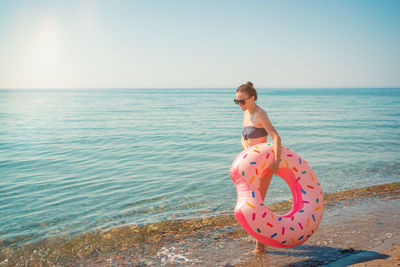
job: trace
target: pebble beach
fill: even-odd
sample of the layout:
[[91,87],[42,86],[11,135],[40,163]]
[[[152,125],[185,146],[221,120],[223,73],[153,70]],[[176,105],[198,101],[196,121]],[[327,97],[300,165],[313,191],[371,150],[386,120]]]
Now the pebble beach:
[[[355,264],[359,266],[396,266],[399,262],[400,226],[400,182],[327,194],[325,196],[326,209],[320,226],[314,235],[305,243],[299,246],[287,249],[281,249],[268,247],[265,254],[257,256],[250,253],[254,245],[254,240],[240,227],[232,214],[222,215],[193,220],[172,220],[142,226],[134,225],[120,227],[105,231],[95,231],[70,237],[60,237],[47,239],[40,242],[12,248],[3,243],[0,256],[0,266],[173,266],[177,265],[188,266],[194,265],[201,266],[344,266]],[[288,209],[291,205],[290,200],[272,204],[269,208],[278,213]]]

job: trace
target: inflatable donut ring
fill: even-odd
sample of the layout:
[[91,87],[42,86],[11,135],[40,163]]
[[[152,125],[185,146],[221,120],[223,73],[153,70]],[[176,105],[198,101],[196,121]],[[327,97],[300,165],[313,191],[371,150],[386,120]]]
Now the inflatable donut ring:
[[245,231],[261,242],[267,245],[280,248],[297,246],[305,242],[314,232],[317,228],[322,218],[324,206],[323,201],[323,193],[319,182],[314,172],[304,159],[288,148],[282,147],[281,158],[279,170],[276,174],[285,180],[291,190],[293,197],[293,205],[290,211],[284,215],[275,214],[269,210],[262,200],[259,189],[261,177],[263,177],[270,172],[269,168],[274,160],[273,147],[271,143],[263,143],[251,147],[241,152],[234,161],[230,169],[230,175],[237,191],[237,203],[234,212],[237,219]]

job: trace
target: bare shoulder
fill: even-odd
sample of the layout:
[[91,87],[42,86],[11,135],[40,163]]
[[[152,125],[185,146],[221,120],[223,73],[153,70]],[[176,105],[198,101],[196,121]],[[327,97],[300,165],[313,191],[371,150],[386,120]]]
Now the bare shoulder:
[[259,119],[268,118],[267,112],[265,110],[258,106],[257,116]]

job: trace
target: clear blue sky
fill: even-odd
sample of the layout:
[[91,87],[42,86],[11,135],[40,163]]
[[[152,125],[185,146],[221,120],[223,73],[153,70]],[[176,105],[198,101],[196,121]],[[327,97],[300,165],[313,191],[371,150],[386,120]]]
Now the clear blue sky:
[[145,0],[141,1],[49,0],[22,1],[18,0],[0,0],[0,88],[228,88],[235,87],[248,80],[252,81],[256,88],[306,87],[400,87],[400,1],[369,0],[319,1],[265,1],[199,0],[163,1]]

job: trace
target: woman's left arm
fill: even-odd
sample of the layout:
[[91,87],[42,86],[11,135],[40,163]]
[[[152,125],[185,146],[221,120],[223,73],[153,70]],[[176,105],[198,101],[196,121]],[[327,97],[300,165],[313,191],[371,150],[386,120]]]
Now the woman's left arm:
[[281,139],[278,133],[270,121],[266,112],[264,111],[259,113],[259,117],[258,120],[266,130],[273,140],[274,142],[275,159],[274,166],[271,166],[272,172],[273,173],[274,173],[279,170],[279,166],[281,155]]

